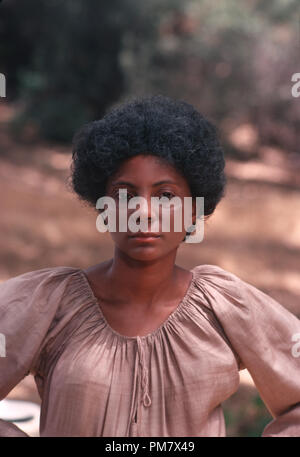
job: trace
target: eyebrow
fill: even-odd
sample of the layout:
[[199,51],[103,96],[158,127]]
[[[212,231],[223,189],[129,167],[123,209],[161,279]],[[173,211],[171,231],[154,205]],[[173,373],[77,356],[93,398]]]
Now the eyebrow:
[[[116,181],[111,183],[112,186],[117,185],[127,185],[131,187],[135,187],[135,185],[130,182],[126,181]],[[175,181],[169,180],[161,180],[163,181],[159,181],[153,184],[152,183],[152,187],[154,187],[163,184],[168,183],[178,185]]]

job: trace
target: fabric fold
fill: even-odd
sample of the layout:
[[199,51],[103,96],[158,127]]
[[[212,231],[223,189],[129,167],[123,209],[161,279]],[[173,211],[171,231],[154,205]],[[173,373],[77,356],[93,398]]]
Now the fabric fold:
[[143,396],[142,400],[145,407],[149,407],[151,404],[151,399],[148,392],[148,370],[145,364],[145,358],[144,349],[142,341],[138,335],[137,338],[137,342],[139,351],[139,355],[142,372],[142,386]]
[[[189,288],[176,309],[156,330],[146,335],[131,337],[119,334],[108,323],[83,270],[65,266],[41,269],[12,278],[0,284],[0,332],[6,336],[6,357],[0,357],[0,400],[24,377],[31,372],[34,376],[41,400],[40,436],[163,436],[227,436],[221,404],[238,390],[239,382],[239,369],[248,368],[262,398],[274,419],[264,430],[263,436],[300,436],[300,414],[299,359],[292,356],[292,335],[300,332],[300,321],[275,300],[233,274],[215,265],[197,265],[192,269],[193,277]],[[23,432],[0,420],[0,436],[20,436]]]
[[233,274],[215,267],[214,270],[210,270],[206,276],[204,270],[198,283],[198,287],[202,289],[207,301],[223,328],[233,348],[241,359],[243,366],[247,368],[263,401],[274,419],[263,431],[262,436],[300,436],[300,386],[299,382],[300,370],[300,359],[293,356],[293,336],[300,332],[300,320],[270,296]]

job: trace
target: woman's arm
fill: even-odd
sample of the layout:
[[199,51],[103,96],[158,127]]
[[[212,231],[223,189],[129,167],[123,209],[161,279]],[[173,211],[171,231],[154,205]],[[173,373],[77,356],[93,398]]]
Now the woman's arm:
[[[11,390],[30,372],[34,374],[37,363],[44,344],[47,332],[55,316],[63,291],[59,274],[55,268],[46,268],[41,270],[32,271],[10,279],[0,284],[0,331],[1,335],[0,380],[0,400],[4,399]],[[0,436],[29,436],[12,423],[0,420]]]
[[5,420],[0,419],[0,437],[28,437],[30,436],[21,430],[21,429],[11,422],[3,421]]
[[300,436],[300,359],[297,355],[295,339],[300,333],[300,320],[275,300],[258,289],[251,285],[243,282],[242,296],[244,301],[252,304],[252,319],[253,325],[249,324],[249,335],[253,342],[250,348],[241,345],[239,353],[252,377],[261,397],[274,418],[263,430],[262,437],[280,436],[285,437]]
[[217,268],[216,273],[205,282],[206,295],[211,307],[222,326],[224,331],[241,360],[244,366],[250,373],[263,401],[274,418],[264,429],[262,436],[300,436],[300,356],[299,340],[300,332],[300,320],[274,299],[253,286],[221,268]]

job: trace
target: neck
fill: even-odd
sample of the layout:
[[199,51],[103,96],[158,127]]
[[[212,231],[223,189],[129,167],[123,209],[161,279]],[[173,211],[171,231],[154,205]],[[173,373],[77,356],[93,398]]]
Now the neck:
[[112,291],[118,291],[118,297],[122,296],[122,301],[125,304],[129,302],[133,305],[138,305],[142,304],[149,306],[169,295],[170,291],[175,287],[177,281],[178,273],[181,268],[175,265],[176,252],[169,254],[162,258],[147,262],[143,262],[127,257],[116,248],[115,255],[108,266],[106,276]]

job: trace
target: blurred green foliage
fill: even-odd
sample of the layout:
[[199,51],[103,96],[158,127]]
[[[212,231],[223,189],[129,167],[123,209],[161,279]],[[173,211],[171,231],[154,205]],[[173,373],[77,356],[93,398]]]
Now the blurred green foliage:
[[42,137],[59,141],[69,141],[75,129],[89,120],[100,117],[104,114],[105,108],[120,97],[124,90],[124,76],[118,60],[124,28],[128,27],[127,9],[121,14],[124,7],[121,1],[104,2],[104,0],[75,1],[69,0],[28,0],[24,2],[11,1],[1,6],[1,44],[0,53],[8,83],[8,99],[22,101],[24,109],[15,125],[32,122],[37,125]]
[[[0,69],[7,77],[7,99],[18,103],[20,113],[14,124],[15,131],[21,131],[26,124],[34,125],[42,138],[68,143],[77,128],[84,123],[102,116],[111,106],[137,95],[160,93],[190,102],[219,125],[230,150],[244,157],[258,155],[260,145],[273,145],[294,153],[298,152],[299,101],[291,96],[291,75],[298,71],[297,62],[299,51],[299,0],[276,0],[265,2],[255,0],[216,2],[205,0],[150,0],[146,2],[135,0],[50,0],[28,0],[21,2],[11,0],[0,5]],[[244,124],[252,126],[258,139],[248,152],[239,150],[230,141],[230,134],[236,128]]]
[[227,437],[259,437],[261,436],[266,425],[272,421],[273,419],[262,400],[258,392],[252,386],[240,385],[238,391],[223,403],[222,406],[225,420]]

